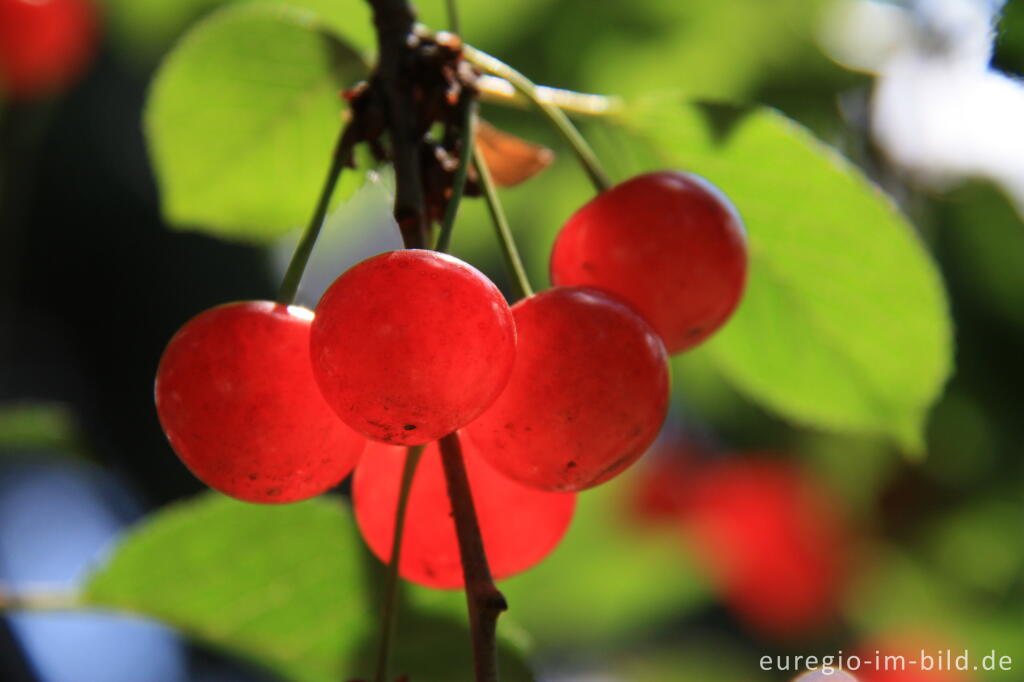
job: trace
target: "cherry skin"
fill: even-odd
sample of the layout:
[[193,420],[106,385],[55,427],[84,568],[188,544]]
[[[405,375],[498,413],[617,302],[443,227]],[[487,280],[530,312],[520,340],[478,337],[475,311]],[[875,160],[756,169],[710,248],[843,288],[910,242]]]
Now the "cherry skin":
[[515,355],[516,333],[511,312],[499,289],[475,268],[451,256],[427,250],[403,250],[380,254],[352,267],[334,282],[321,299],[312,328],[310,348],[314,372],[326,400],[347,424],[371,439],[407,445],[424,444],[444,436],[467,424],[493,402],[508,381]]
[[736,308],[744,290],[747,267],[746,235],[740,219],[730,201],[706,180],[694,175],[671,170],[639,175],[599,195],[577,211],[561,229],[553,248],[549,267],[553,284],[589,286],[615,293],[635,307],[660,334],[670,354],[698,345],[724,324]]
[[[568,527],[575,507],[575,495],[535,490],[510,480],[490,466],[471,445],[463,441],[463,454],[488,562],[495,579],[502,579],[530,568],[548,555],[558,544]],[[457,538],[439,448],[436,442],[426,446],[417,468],[410,493],[399,571],[403,578],[424,586],[445,589],[462,587],[464,583]],[[394,521],[406,451],[404,447],[371,442],[353,477],[353,502],[356,519],[362,535],[373,553],[385,563],[390,559]]]
[[802,635],[828,624],[833,619],[847,581],[852,537],[837,504],[818,483],[789,464],[766,458],[751,458],[714,463],[701,473],[687,492],[683,523],[697,558],[715,579],[727,603],[742,621],[763,634],[783,638]]
[[492,406],[463,430],[467,437],[497,470],[527,485],[551,491],[579,491],[609,480],[638,459],[655,438],[666,414],[668,401],[668,373],[665,349],[656,334],[631,308],[601,292],[583,288],[553,288],[522,300],[512,308],[519,337],[516,361],[507,388]]
[[229,303],[206,311],[186,323],[167,344],[158,368],[155,389],[157,414],[173,449],[192,472],[207,485],[233,497],[256,503],[286,503],[313,497],[340,483],[353,469],[367,441],[340,421],[322,398],[313,378],[308,352],[311,311],[265,301]]
[[96,52],[98,25],[95,6],[88,0],[0,0],[0,96],[16,99],[28,99],[52,94],[65,88],[80,75]]

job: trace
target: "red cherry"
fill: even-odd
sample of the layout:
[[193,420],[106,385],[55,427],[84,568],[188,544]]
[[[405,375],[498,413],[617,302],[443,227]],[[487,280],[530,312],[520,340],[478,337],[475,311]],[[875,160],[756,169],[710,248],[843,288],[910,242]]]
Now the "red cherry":
[[[557,545],[567,529],[575,508],[575,495],[538,491],[510,480],[491,467],[470,444],[464,442],[462,448],[486,554],[494,577],[501,579],[528,569],[548,555]],[[410,494],[400,565],[400,576],[424,586],[439,588],[459,588],[464,585],[457,539],[437,442],[427,445],[418,465]],[[353,477],[353,501],[357,523],[370,549],[385,563],[390,559],[394,521],[406,448],[371,442]]]
[[321,299],[312,328],[311,349],[314,373],[325,398],[347,424],[374,440],[410,445],[427,443],[457,430],[477,416],[494,401],[508,380],[515,355],[516,333],[510,309],[496,286],[475,268],[451,256],[427,250],[402,250],[377,255],[349,269],[336,280]]
[[520,341],[510,383],[495,403],[463,431],[488,461],[507,476],[528,485],[547,490],[576,491],[595,486],[617,475],[640,457],[655,438],[666,414],[668,401],[668,373],[665,351],[659,338],[641,318],[627,306],[598,291],[581,288],[554,288],[522,300],[512,308]]
[[637,176],[599,195],[577,211],[562,228],[552,250],[550,267],[553,284],[590,286],[615,293],[635,307],[661,336],[670,354],[696,346],[724,324],[739,303],[745,284],[747,265],[745,230],[734,207],[718,189],[699,176],[675,171],[664,171]]
[[184,325],[171,340],[161,358],[155,385],[156,405],[161,424],[175,452],[197,477],[217,490],[242,500],[263,503],[285,503],[312,497],[339,483],[351,472],[367,441],[342,423],[324,401],[313,379],[308,353],[311,311],[264,301],[229,303],[203,312]]
[[706,565],[733,611],[752,627],[767,634],[784,637],[807,632],[828,623],[833,618],[846,581],[849,559],[850,535],[836,505],[816,482],[784,462],[754,459],[729,461],[714,465],[701,474],[690,493],[684,523],[698,559]]
[[96,49],[98,27],[95,6],[88,0],[0,0],[0,94],[13,99],[31,98],[50,94],[65,88],[78,77],[91,60]]

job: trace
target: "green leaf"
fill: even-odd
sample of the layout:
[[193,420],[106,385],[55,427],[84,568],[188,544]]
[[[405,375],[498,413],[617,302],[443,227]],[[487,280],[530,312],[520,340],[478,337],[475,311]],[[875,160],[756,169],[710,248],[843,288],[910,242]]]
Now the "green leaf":
[[106,564],[90,577],[84,589],[84,600],[91,605],[155,617],[201,640],[267,666],[290,679],[317,682],[337,681],[354,663],[363,641],[373,636],[377,617],[364,580],[363,551],[348,511],[340,502],[324,498],[291,505],[254,506],[211,493],[162,511],[125,537]]
[[[163,48],[201,14],[222,5],[239,4],[250,0],[124,0],[102,0],[115,38],[119,46],[137,55],[146,57]],[[364,0],[279,0],[280,4],[284,4],[313,12],[351,44],[361,50],[372,50],[374,37],[369,4]]]
[[[126,536],[106,563],[95,570],[83,588],[82,605],[131,612],[158,619],[203,642],[257,663],[289,679],[304,682],[333,682],[372,675],[379,633],[379,608],[375,597],[382,568],[363,546],[347,505],[326,497],[291,505],[263,506],[242,503],[212,492],[162,510]],[[460,682],[471,677],[472,663],[463,597],[455,593],[462,605],[454,610],[426,604],[400,613],[392,670],[426,682]],[[534,679],[524,659],[523,647],[508,636],[499,637],[502,677],[512,682],[530,682]]]
[[[342,124],[343,103],[337,93],[365,75],[366,67],[356,52],[328,34],[313,13],[285,5],[245,3],[216,12],[184,37],[164,61],[154,81],[145,112],[147,139],[158,181],[164,215],[174,227],[199,230],[225,238],[264,243],[308,221],[327,172],[334,143]],[[334,202],[350,194],[363,179],[360,173],[344,172]]]
[[744,302],[732,320],[700,353],[705,353],[740,390],[777,412],[796,421],[828,429],[889,435],[915,453],[922,447],[922,431],[928,409],[940,393],[952,367],[951,323],[943,283],[924,245],[890,200],[851,164],[780,113],[763,108],[734,112],[725,107],[695,106],[668,100],[625,114],[625,122],[648,145],[655,167],[675,167],[703,175],[721,188],[736,204],[748,230],[751,262]]

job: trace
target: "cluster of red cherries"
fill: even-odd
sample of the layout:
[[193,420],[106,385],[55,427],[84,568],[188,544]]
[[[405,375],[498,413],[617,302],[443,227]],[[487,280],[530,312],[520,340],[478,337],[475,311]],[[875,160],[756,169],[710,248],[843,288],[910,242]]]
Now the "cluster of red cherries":
[[555,548],[572,518],[576,493],[607,481],[634,463],[653,442],[666,415],[669,395],[668,355],[700,344],[729,318],[742,296],[747,270],[746,237],[738,215],[727,199],[705,180],[686,173],[666,171],[637,176],[599,195],[576,212],[561,229],[551,255],[552,288],[509,305],[495,285],[471,265],[435,251],[410,249],[379,254],[350,268],[332,284],[313,311],[264,301],[231,303],[208,310],[188,322],[169,342],[158,368],[155,393],[159,418],[174,450],[197,477],[220,492],[255,503],[285,503],[312,497],[338,484],[354,469],[353,496],[356,519],[367,544],[381,560],[388,561],[401,478],[408,446],[426,445],[411,487],[399,574],[431,587],[456,588],[464,582],[437,440],[458,431],[484,543],[493,574],[499,579],[529,568]]

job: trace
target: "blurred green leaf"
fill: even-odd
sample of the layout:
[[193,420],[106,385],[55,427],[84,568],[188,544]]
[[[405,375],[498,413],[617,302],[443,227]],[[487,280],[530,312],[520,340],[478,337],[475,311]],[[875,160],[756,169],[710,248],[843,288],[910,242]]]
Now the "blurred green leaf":
[[59,403],[18,402],[11,404],[0,405],[0,451],[37,450],[72,452],[80,451],[82,447],[82,440],[77,421],[69,408]]
[[[159,52],[201,15],[220,6],[253,1],[247,0],[102,0],[117,42],[128,51],[145,58]],[[369,5],[365,0],[276,0],[280,4],[312,12],[356,48],[363,51],[371,51],[375,45]]]
[[864,633],[873,633],[937,623],[953,625],[961,620],[966,607],[963,595],[950,584],[941,582],[920,560],[901,547],[879,544],[871,548],[870,560],[856,575],[857,580],[847,596],[845,611],[854,627]]
[[1019,540],[1024,534],[1024,521],[1019,504],[991,495],[950,514],[937,522],[926,538],[927,550],[934,566],[961,584],[990,593],[998,598],[1004,597],[1024,571],[1024,547]]
[[922,431],[929,406],[936,400],[952,368],[951,323],[942,281],[925,247],[894,205],[851,164],[779,113],[763,108],[744,110],[661,101],[627,112],[625,121],[651,153],[650,167],[676,167],[703,175],[720,187],[735,202],[748,228],[751,264],[748,286],[738,313],[704,350],[728,379],[750,396],[790,419],[829,429],[890,435],[911,451],[922,448]]
[[531,570],[503,582],[500,587],[508,599],[510,617],[524,626],[541,648],[550,649],[570,645],[593,645],[640,632],[706,603],[709,592],[686,556],[681,534],[664,534],[632,524],[627,515],[625,497],[633,484],[633,474],[628,472],[609,483],[579,495],[576,515],[565,538],[553,554]]
[[940,238],[949,256],[946,260],[951,273],[950,277],[970,299],[971,307],[1006,320],[1024,330],[1024,268],[1020,267],[1024,251],[1024,223],[1008,199],[995,186],[973,183],[946,194],[941,200],[942,213],[945,223]]
[[[173,226],[256,243],[267,241],[307,222],[327,172],[331,151],[342,124],[339,91],[365,75],[366,67],[357,53],[328,34],[313,13],[287,6],[248,3],[219,11],[193,29],[166,58],[154,81],[144,116],[148,142],[159,184],[164,215]],[[363,181],[360,173],[345,172],[334,198],[337,203]]]
[[[102,0],[116,43],[122,53],[135,60],[147,61],[156,57],[193,22],[221,6],[251,2],[267,2],[262,0]],[[483,0],[463,0],[459,3],[460,19],[464,31],[474,44],[486,49],[500,49],[504,44],[518,45],[517,35],[538,17],[540,10],[546,6],[556,6],[551,0],[519,0],[501,7],[501,21],[494,21],[493,3]],[[273,2],[312,12],[331,30],[363,54],[370,55],[376,51],[375,31],[372,22],[370,4],[365,0],[275,0]],[[445,2],[418,3],[419,20],[438,30],[449,28]]]
[[[561,42],[562,58],[568,60],[568,50],[585,49],[586,88],[630,96],[662,90],[680,90],[690,97],[722,99],[747,99],[767,78],[793,79],[805,85],[815,71],[831,74],[838,69],[828,63],[813,41],[824,0],[708,0],[681,2],[642,0],[629,3],[608,3],[608,14],[617,9],[615,18],[598,16],[578,22],[579,40]],[[587,39],[608,24],[617,27],[599,40]],[[589,4],[579,3],[577,11],[594,13]]]
[[758,660],[766,652],[745,650],[726,637],[717,637],[698,631],[688,631],[684,637],[669,644],[636,653],[632,652],[614,661],[611,665],[615,672],[615,679],[624,682],[649,682],[653,680],[679,682],[760,682],[767,679],[775,679],[761,669]]
[[[963,584],[936,570],[940,567],[933,561],[914,556],[901,547],[879,544],[872,549],[870,564],[863,566],[859,574],[859,581],[847,598],[846,614],[853,628],[868,640],[884,633],[931,633],[950,637],[967,647],[979,658],[994,649],[1001,655],[1009,655],[1016,661],[1024,654],[1024,640],[1021,636],[1021,597],[1018,590],[1012,589],[991,599],[983,600],[965,590]],[[996,682],[1005,678],[1005,672],[979,673],[979,680]]]
[[154,515],[124,538],[108,561],[90,577],[85,587],[85,601],[91,605],[136,613],[159,619],[196,638],[262,664],[291,679],[313,682],[336,682],[355,662],[362,641],[374,636],[376,614],[363,579],[362,549],[351,516],[340,502],[322,499],[281,506],[249,505],[210,492]]

